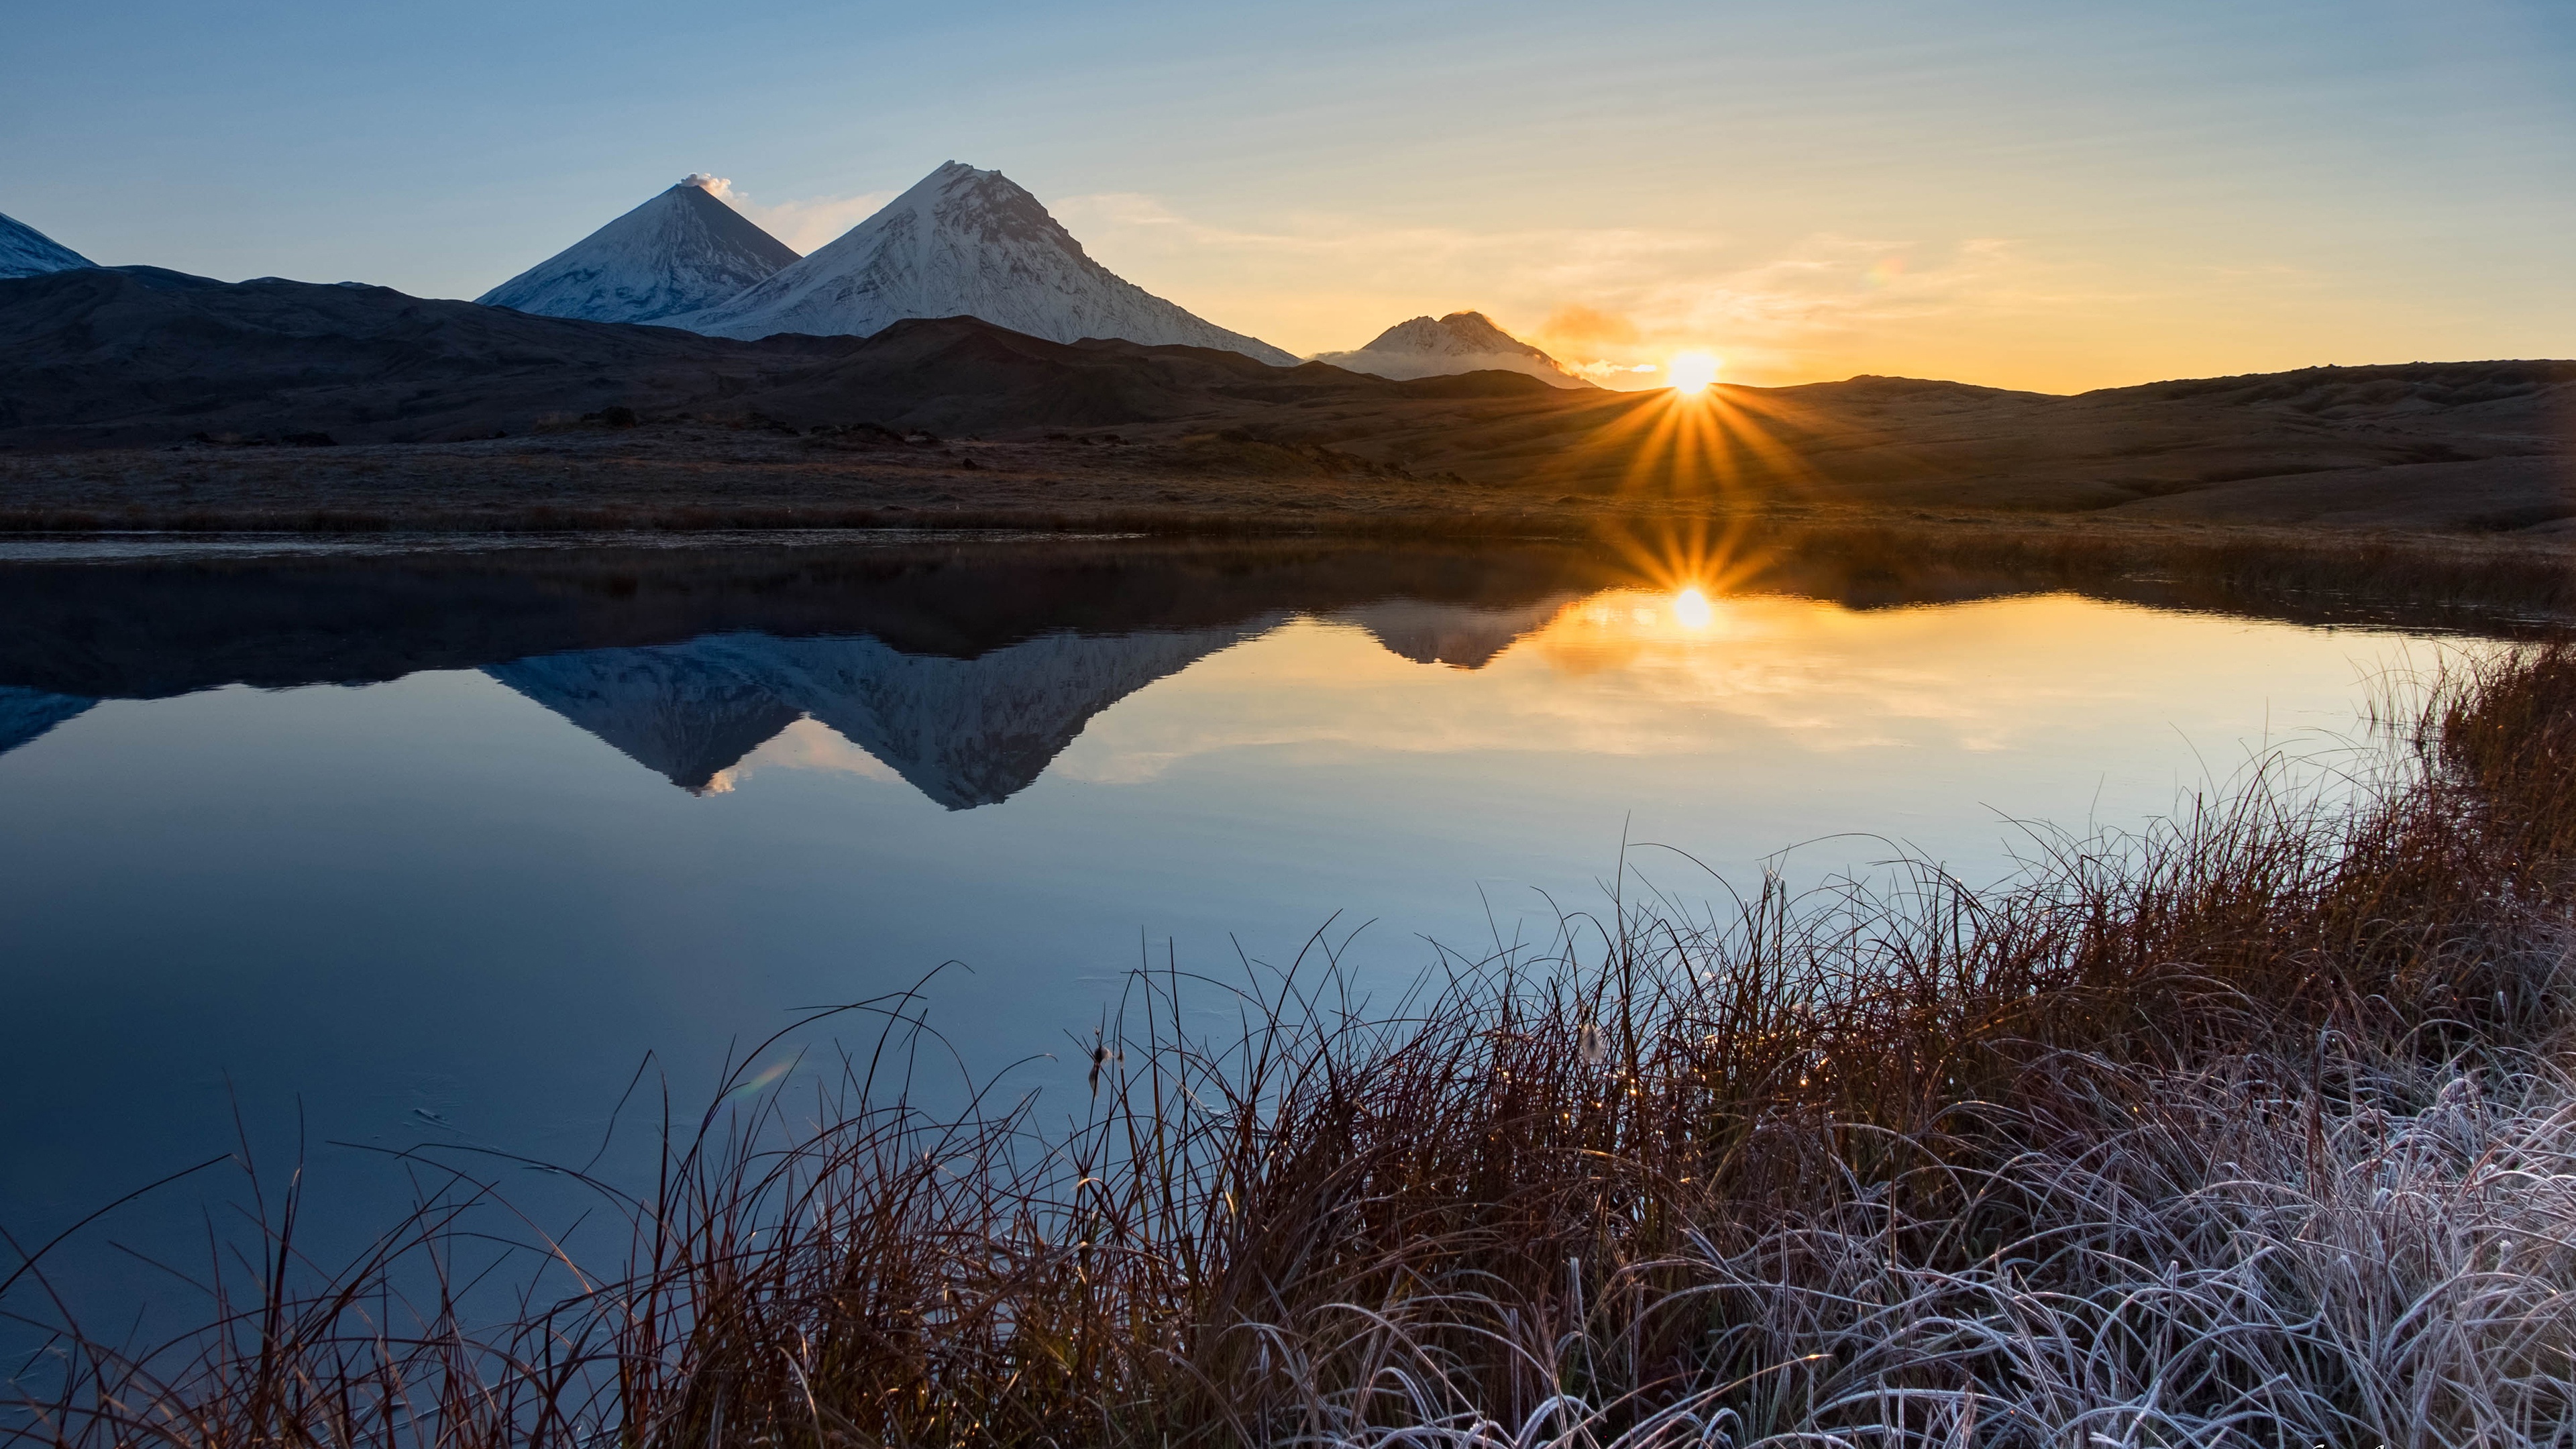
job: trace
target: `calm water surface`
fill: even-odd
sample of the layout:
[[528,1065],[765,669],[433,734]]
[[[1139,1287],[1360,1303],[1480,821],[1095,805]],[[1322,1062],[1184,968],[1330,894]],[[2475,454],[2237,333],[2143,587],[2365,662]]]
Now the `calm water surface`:
[[[2274,748],[2332,767],[2381,676],[2474,643],[2399,626],[2329,627],[2041,592],[1872,609],[1781,595],[1705,598],[1582,559],[1121,557],[1025,547],[682,566],[616,560],[0,566],[0,859],[0,981],[10,1026],[0,1064],[0,1227],[32,1245],[133,1186],[233,1146],[237,1123],[272,1171],[302,1152],[350,1225],[397,1204],[407,1188],[365,1149],[440,1142],[582,1161],[647,1052],[681,1103],[703,1102],[721,1061],[813,1007],[897,990],[939,965],[929,1013],[979,1068],[1047,1052],[1074,1063],[1125,971],[1146,957],[1217,970],[1242,954],[1283,962],[1328,920],[1360,977],[1391,991],[1434,960],[1433,940],[1475,953],[1600,904],[1619,863],[1687,899],[1758,878],[1767,860],[1808,881],[1910,852],[1990,880],[2031,843],[2017,821],[2132,828]],[[48,1260],[81,1292],[150,1296],[158,1279],[130,1253],[181,1253],[240,1180],[209,1175],[117,1213]],[[1018,1072],[1035,1087],[1079,1081],[1075,1068],[1039,1060]]]

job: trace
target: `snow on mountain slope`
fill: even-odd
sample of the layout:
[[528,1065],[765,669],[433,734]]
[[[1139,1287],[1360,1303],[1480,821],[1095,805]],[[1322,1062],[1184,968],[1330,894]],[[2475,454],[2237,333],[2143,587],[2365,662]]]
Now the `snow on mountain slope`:
[[1259,340],[1223,329],[1118,277],[1092,259],[1031,194],[1000,174],[950,161],[840,238],[721,305],[670,323],[713,335],[754,339],[778,333],[870,335],[900,319],[969,316],[1062,344],[1095,338],[1225,349],[1285,367],[1297,363],[1295,356]]
[[1506,370],[1530,374],[1561,388],[1587,388],[1595,385],[1567,370],[1545,352],[1504,332],[1481,313],[1462,310],[1437,319],[1422,315],[1391,328],[1360,350],[1319,354],[1315,361],[1397,380],[1489,370]]
[[660,321],[722,302],[798,261],[797,254],[725,203],[711,189],[725,183],[695,173],[563,251],[478,298],[479,303],[542,315],[605,322]]
[[0,213],[0,278],[31,276],[67,270],[93,268],[95,264],[34,229]]

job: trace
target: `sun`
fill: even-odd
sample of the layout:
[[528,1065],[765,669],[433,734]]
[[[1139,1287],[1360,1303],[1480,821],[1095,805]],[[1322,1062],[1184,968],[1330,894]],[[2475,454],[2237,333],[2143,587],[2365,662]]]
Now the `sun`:
[[1705,629],[1714,621],[1714,610],[1711,602],[1699,587],[1684,587],[1675,594],[1671,602],[1672,611],[1677,621],[1685,628],[1694,630]]
[[1672,388],[1679,393],[1695,393],[1703,391],[1716,381],[1721,366],[1720,359],[1706,352],[1691,351],[1677,354],[1668,360],[1666,374]]

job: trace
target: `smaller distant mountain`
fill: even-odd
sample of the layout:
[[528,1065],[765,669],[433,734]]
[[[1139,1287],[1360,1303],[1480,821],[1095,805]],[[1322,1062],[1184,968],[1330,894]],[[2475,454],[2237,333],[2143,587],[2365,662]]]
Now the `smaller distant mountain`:
[[799,261],[798,254],[727,204],[713,190],[725,183],[701,174],[693,174],[566,249],[478,298],[478,303],[546,316],[604,322],[650,322],[698,311],[730,298]]
[[96,264],[26,224],[0,213],[0,278],[33,276],[62,271],[93,268]]
[[972,317],[1058,344],[1112,338],[1154,346],[1176,345],[1233,351],[1275,366],[1295,366],[1299,359],[1279,348],[1210,322],[1119,277],[1093,259],[1031,193],[997,172],[949,161],[841,237],[720,306],[672,322],[709,335],[754,340],[782,333],[871,336],[902,320]]
[[1530,375],[1565,389],[1591,388],[1595,385],[1571,372],[1542,350],[1506,333],[1481,312],[1459,311],[1436,319],[1423,315],[1389,328],[1361,350],[1320,354],[1313,360],[1395,380],[1493,370],[1513,371]]

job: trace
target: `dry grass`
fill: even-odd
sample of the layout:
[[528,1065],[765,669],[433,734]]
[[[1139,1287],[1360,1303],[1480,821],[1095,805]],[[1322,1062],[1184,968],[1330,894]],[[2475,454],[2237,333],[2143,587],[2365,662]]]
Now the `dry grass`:
[[[116,1351],[66,1331],[21,1437],[57,1444],[1199,1445],[2542,1445],[2576,1437],[2576,1107],[2567,913],[2576,808],[2576,646],[2554,642],[2443,683],[2423,717],[2392,730],[2385,772],[2327,797],[2263,778],[2139,838],[2063,844],[2008,887],[1978,892],[1931,870],[1805,897],[1772,888],[1708,913],[1659,895],[1618,901],[1542,948],[1453,962],[1400,1004],[1361,1004],[1322,943],[1300,964],[1213,981],[1172,969],[1141,975],[1101,1047],[1085,1116],[1051,1130],[1024,1099],[935,1114],[911,1105],[916,1066],[935,1048],[907,997],[867,1005],[886,1025],[877,1049],[783,1090],[732,1089],[695,1124],[667,1125],[660,1180],[636,1199],[599,1187],[632,1226],[623,1262],[585,1265],[511,1222],[479,1179],[460,1172],[358,1265],[321,1274],[295,1254],[291,1194],[205,1330],[153,1351]],[[495,1272],[522,1286],[499,1328],[460,1307]],[[1241,1024],[1218,1037],[1185,1027],[1221,1000]]]

